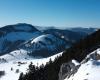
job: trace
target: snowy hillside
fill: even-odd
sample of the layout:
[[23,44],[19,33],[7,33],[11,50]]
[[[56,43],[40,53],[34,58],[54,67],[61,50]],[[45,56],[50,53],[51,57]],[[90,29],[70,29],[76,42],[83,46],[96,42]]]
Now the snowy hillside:
[[[8,62],[14,60],[19,60],[26,59],[30,59],[31,57],[27,55],[27,51],[26,51],[22,49],[18,50],[16,50],[9,53],[10,54],[6,54],[2,56],[0,56],[1,61],[3,59],[7,61]],[[0,62],[1,64],[3,61]]]
[[65,49],[71,46],[71,44],[69,43],[66,42],[68,41],[65,41],[61,38],[55,36],[51,34],[45,34],[41,35],[34,39],[32,39],[26,42],[22,45],[21,44],[20,49],[23,49],[29,52],[28,53],[29,56],[33,56],[34,58],[34,56],[37,57],[48,57],[52,55],[56,54],[63,51]]
[[25,24],[24,23],[22,24],[10,25],[0,28],[0,55],[5,54],[3,53],[7,53],[15,49],[22,43],[32,38],[36,38],[38,36],[42,34],[42,33],[32,26],[33,25]]
[[2,63],[0,65],[0,71],[5,71],[5,75],[0,78],[0,80],[18,80],[19,76],[21,72],[26,73],[29,65],[31,62],[35,65],[37,66],[38,65],[39,66],[43,64],[45,65],[47,61],[48,62],[50,59],[51,57],[52,62],[55,58],[56,57],[62,55],[62,51],[61,53],[59,53],[56,55],[52,56],[48,58],[38,59],[36,59],[32,58],[34,59],[31,58],[26,60],[26,59],[17,60],[13,60],[8,62]]
[[47,35],[42,35],[34,39],[33,37],[31,40],[27,41],[19,47],[19,49],[13,51],[8,54],[6,54],[0,57],[1,59],[5,59],[7,61],[16,60],[20,59],[24,59],[37,58],[48,57],[52,55],[57,54],[57,52],[61,52],[62,51],[66,48],[70,46],[71,44],[68,43],[68,44],[64,41],[63,40],[56,37],[50,34],[45,34]]
[[80,64],[80,66],[76,73],[71,75],[69,79],[68,77],[64,80],[100,80],[100,74],[99,76],[100,72],[100,49],[98,49],[88,55]]

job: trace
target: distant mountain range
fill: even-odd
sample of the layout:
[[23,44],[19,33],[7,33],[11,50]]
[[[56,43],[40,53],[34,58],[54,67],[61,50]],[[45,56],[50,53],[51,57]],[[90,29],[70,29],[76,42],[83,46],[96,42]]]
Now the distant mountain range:
[[[22,52],[19,50],[24,50],[28,56],[39,57],[47,57],[58,53],[63,51],[67,48],[68,48],[73,45],[73,44],[81,39],[82,39],[88,35],[96,31],[98,29],[92,28],[72,28],[63,30],[59,29],[54,29],[56,28],[51,27],[45,30],[41,30],[43,31],[37,29],[37,26],[34,26],[30,24],[23,23],[19,23],[19,24],[12,25],[8,25],[1,28],[0,29],[0,55],[9,54],[10,56],[13,55],[17,56],[19,55],[15,55],[16,54],[12,52],[18,51]],[[20,55],[23,54],[23,53],[24,52],[20,53]],[[42,28],[41,26],[40,28]]]
[[[12,25],[8,25],[1,28],[0,29],[0,55],[1,55],[12,52],[12,51],[20,49],[24,49],[28,54],[33,56],[34,58],[35,56],[42,57],[40,56],[45,57],[50,56],[59,52],[60,52],[69,47],[74,43],[83,38],[89,34],[90,34],[97,30],[94,28],[73,28],[64,30],[56,29],[52,28],[54,27],[47,28],[49,29],[43,30],[41,31],[36,28],[36,26],[31,26],[33,25],[23,23],[19,23],[19,24]],[[41,52],[42,50],[42,54]]]

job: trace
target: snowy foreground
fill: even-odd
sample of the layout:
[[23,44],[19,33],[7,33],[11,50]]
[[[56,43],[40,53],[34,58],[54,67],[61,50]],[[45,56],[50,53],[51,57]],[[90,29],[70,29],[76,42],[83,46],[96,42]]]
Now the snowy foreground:
[[[87,56],[81,63],[77,63],[77,61],[73,60],[72,61],[76,66],[79,65],[80,65],[80,66],[76,73],[71,75],[69,78],[67,76],[65,80],[100,80],[100,49],[98,49],[94,51],[88,55]],[[28,68],[29,64],[32,62],[34,65],[39,66],[42,64],[44,64],[45,66],[46,62],[48,62],[50,59],[51,57],[52,61],[54,60],[56,56],[62,55],[62,51],[61,53],[58,53],[58,54],[48,58],[36,59],[29,58],[27,59],[18,59],[20,60],[16,59],[14,59],[16,60],[12,59],[12,56],[10,60],[9,57],[7,60],[9,61],[7,62],[0,63],[0,71],[5,71],[5,75],[0,78],[0,80],[18,80],[19,76],[21,72],[26,73]],[[6,58],[6,56],[3,56],[3,58]],[[16,71],[19,70],[18,72]],[[20,63],[21,61],[21,65]]]
[[[48,62],[50,59],[51,57],[52,61],[54,60],[56,56],[62,55],[62,52],[58,54],[48,58],[38,59],[34,59],[30,58],[29,60],[24,59],[22,60],[12,60],[6,63],[1,63],[0,66],[0,71],[5,71],[5,75],[0,78],[0,80],[18,80],[19,76],[21,72],[26,73],[27,70],[29,65],[31,62],[35,65],[38,66],[36,65],[41,66],[39,65],[44,64],[45,66],[46,62]],[[19,69],[18,74],[16,71]],[[19,62],[23,63],[21,64],[17,63]]]
[[79,64],[81,65],[76,73],[70,76],[72,77],[64,79],[67,80],[100,80],[100,49],[97,49],[97,50],[89,54],[86,58],[86,59],[83,60],[82,63]]

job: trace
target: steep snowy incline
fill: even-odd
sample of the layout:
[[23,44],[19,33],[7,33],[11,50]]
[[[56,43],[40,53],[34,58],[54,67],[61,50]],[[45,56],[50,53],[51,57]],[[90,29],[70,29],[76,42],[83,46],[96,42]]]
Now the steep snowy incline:
[[70,78],[66,78],[65,80],[100,80],[100,74],[99,76],[100,72],[100,48],[96,50],[88,55],[80,64],[80,66],[76,73],[70,76]]

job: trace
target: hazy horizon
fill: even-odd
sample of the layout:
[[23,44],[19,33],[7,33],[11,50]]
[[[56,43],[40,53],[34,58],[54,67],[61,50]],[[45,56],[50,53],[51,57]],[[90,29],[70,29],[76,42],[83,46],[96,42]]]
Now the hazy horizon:
[[[74,27],[70,26],[65,26],[67,27],[62,26],[58,27],[60,26],[40,26],[32,24],[29,25],[31,25],[37,28],[37,29],[42,28],[39,30],[43,29],[44,31],[45,28],[49,28],[54,29],[52,28],[57,29],[64,29],[77,28],[100,28],[100,27],[93,26],[95,27],[91,26],[72,26]],[[9,24],[2,26],[0,26],[0,28],[11,25],[24,24],[30,24],[28,23],[15,23],[13,24]]]

